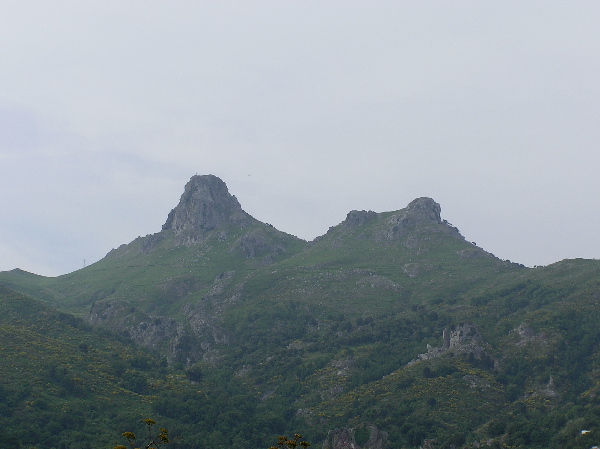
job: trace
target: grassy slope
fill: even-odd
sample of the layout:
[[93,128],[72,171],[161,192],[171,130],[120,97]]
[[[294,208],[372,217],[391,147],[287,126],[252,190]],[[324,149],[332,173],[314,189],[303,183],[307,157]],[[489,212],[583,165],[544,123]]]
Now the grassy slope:
[[[0,273],[0,282],[16,290],[41,300],[57,308],[79,316],[86,316],[91,305],[96,301],[108,298],[135,302],[137,307],[146,310],[159,309],[165,300],[170,301],[170,310],[178,310],[173,303],[172,287],[182,289],[186,293],[193,293],[186,301],[198,299],[207,292],[215,278],[224,271],[235,271],[238,278],[242,279],[267,262],[260,254],[251,258],[244,256],[236,245],[241,237],[252,232],[257,232],[272,244],[280,245],[284,250],[272,257],[268,255],[268,264],[297,252],[305,246],[306,242],[259,223],[248,229],[228,229],[226,240],[217,234],[211,235],[202,243],[190,247],[175,245],[175,235],[168,231],[138,239],[112,252],[101,260],[83,269],[55,278],[48,278],[17,270]],[[149,251],[143,249],[147,237],[161,237],[158,244]]]

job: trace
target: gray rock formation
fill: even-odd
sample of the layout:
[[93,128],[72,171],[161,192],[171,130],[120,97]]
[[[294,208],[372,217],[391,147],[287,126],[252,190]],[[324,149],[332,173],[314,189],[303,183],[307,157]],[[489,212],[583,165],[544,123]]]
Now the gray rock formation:
[[368,426],[368,431],[369,429],[370,435],[368,441],[363,445],[363,449],[382,449],[387,446],[388,438],[388,433],[384,431],[379,430],[376,426]]
[[359,448],[355,441],[354,430],[351,428],[341,428],[329,431],[326,439],[323,444],[323,449],[355,449]]
[[355,227],[363,225],[367,222],[374,219],[379,215],[373,211],[364,211],[353,210],[348,213],[346,218],[342,224],[351,227]]
[[387,244],[392,241],[401,241],[403,245],[409,248],[416,248],[425,244],[432,234],[444,234],[460,240],[465,240],[458,230],[440,216],[441,210],[440,205],[430,198],[422,197],[414,200],[403,209],[390,213],[377,213],[373,211],[353,210],[348,213],[345,220],[339,225],[330,228],[326,234],[313,240],[313,244],[329,239],[329,244],[334,247],[339,247],[347,244],[347,235],[352,234],[352,243],[357,239],[371,239],[379,243]]
[[441,206],[431,198],[423,197],[414,200],[408,205],[406,209],[407,213],[413,216],[414,218],[432,221],[439,223],[442,223],[441,216],[440,217],[441,210]]
[[516,342],[516,346],[524,346],[532,343],[543,344],[547,344],[547,335],[543,333],[539,334],[536,334],[527,323],[522,323],[516,328],[509,333],[516,334],[520,339]]
[[442,347],[434,347],[427,344],[427,353],[419,354],[418,359],[409,362],[408,365],[411,365],[420,361],[438,357],[450,352],[455,353],[470,353],[479,358],[484,352],[484,342],[477,328],[471,323],[461,323],[459,325],[444,329],[442,338],[443,342]]
[[197,175],[192,177],[186,185],[178,205],[170,212],[166,221],[162,228],[163,231],[172,230],[184,244],[192,244],[202,239],[207,232],[232,225],[243,227],[255,221],[250,215],[243,211],[236,197],[230,194],[225,183],[219,178],[213,175]]
[[[187,361],[190,357],[189,346],[188,342],[192,337],[182,324],[171,318],[148,315],[124,301],[113,300],[95,303],[92,307],[88,318],[91,324],[102,325],[111,329],[116,333],[129,335],[135,343],[154,350],[164,350],[166,357],[169,361]],[[199,359],[203,353],[195,352],[192,358]]]
[[326,439],[323,444],[323,449],[382,449],[387,446],[388,434],[374,426],[368,426],[369,433],[369,437],[362,447],[357,444],[355,438],[355,432],[353,428],[345,428],[347,427],[331,430],[329,431]]
[[395,213],[387,219],[387,225],[386,230],[379,234],[379,238],[383,240],[390,240],[407,237],[409,238],[405,244],[408,247],[414,247],[418,245],[418,238],[414,235],[413,231],[418,228],[430,228],[431,226],[442,225],[437,227],[437,232],[443,232],[461,240],[465,239],[460,234],[458,230],[451,225],[446,221],[441,219],[441,206],[431,198],[422,197],[414,200],[405,208]]
[[277,241],[274,237],[272,233],[268,233],[263,229],[256,229],[245,234],[235,242],[230,252],[236,252],[249,259],[264,258],[266,262],[271,262],[273,257],[286,252],[284,241]]

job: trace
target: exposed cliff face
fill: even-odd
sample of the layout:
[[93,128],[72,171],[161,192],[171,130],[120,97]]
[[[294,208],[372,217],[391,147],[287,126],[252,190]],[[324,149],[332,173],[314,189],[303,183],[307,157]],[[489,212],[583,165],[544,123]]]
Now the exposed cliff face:
[[173,230],[183,244],[192,244],[201,239],[210,231],[222,229],[224,232],[228,226],[244,227],[255,221],[250,215],[243,211],[236,197],[230,194],[225,183],[215,175],[197,175],[192,177],[186,185],[178,205],[170,212],[166,221],[162,228],[163,231]]
[[[219,273],[206,294],[198,301],[186,303],[182,308],[183,320],[178,320],[156,313],[147,313],[136,307],[129,301],[114,299],[102,300],[93,304],[88,317],[90,323],[107,327],[118,333],[127,334],[139,345],[161,352],[169,362],[178,362],[189,364],[202,360],[213,362],[218,358],[218,353],[212,348],[216,344],[231,344],[231,335],[221,327],[221,315],[225,309],[240,299],[239,290],[227,291],[235,279],[235,271]],[[168,298],[186,298],[191,287],[195,293],[195,287],[184,283],[173,282],[168,284],[161,284],[160,288],[167,288]]]
[[193,334],[189,332],[183,324],[171,318],[162,316],[151,316],[125,302],[113,300],[115,301],[103,301],[93,304],[88,318],[91,324],[105,326],[118,334],[127,334],[135,343],[150,349],[161,352],[171,362],[177,361],[182,362],[194,361],[201,359],[203,352],[199,346],[190,342],[195,339]]
[[418,240],[418,234],[425,230],[435,230],[435,232],[442,232],[455,238],[463,240],[463,238],[457,229],[441,218],[441,206],[436,202],[430,198],[422,197],[414,200],[405,208],[393,214],[386,220],[386,224],[378,234],[379,240],[389,240],[404,239],[406,247],[411,247],[416,245]]
[[363,225],[368,222],[377,218],[378,214],[373,211],[361,211],[353,210],[348,213],[346,218],[342,224],[349,227],[355,227]]
[[472,354],[479,359],[484,352],[484,348],[485,344],[476,326],[471,323],[463,323],[443,330],[443,344],[440,348],[427,345],[427,353],[419,354],[418,359],[412,361],[407,365],[411,365],[420,361],[439,357],[448,353],[465,353]]
[[357,444],[355,436],[355,430],[352,428],[341,428],[329,431],[326,439],[323,444],[323,449],[382,449],[387,446],[388,434],[374,426],[368,426],[366,429],[368,430],[369,434],[368,440],[361,446]]
[[407,214],[411,215],[416,219],[420,219],[427,220],[439,223],[442,223],[441,216],[440,217],[441,210],[441,206],[431,198],[423,197],[413,200],[406,208]]

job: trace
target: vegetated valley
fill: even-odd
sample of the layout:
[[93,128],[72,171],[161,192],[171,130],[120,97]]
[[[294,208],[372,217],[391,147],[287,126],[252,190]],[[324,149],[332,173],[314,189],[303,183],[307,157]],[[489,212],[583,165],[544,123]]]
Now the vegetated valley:
[[497,258],[464,238],[457,229],[441,218],[441,207],[430,198],[417,198],[406,207],[394,212],[351,211],[345,220],[311,243],[286,234],[248,215],[218,177],[194,175],[160,231],[116,248],[95,264],[63,276],[47,278],[17,269],[0,273],[0,448],[110,448],[121,442],[124,431],[144,433],[143,419],[150,417],[170,432],[174,449],[272,446],[279,435],[300,434],[314,445],[332,449],[437,448],[587,448],[600,444],[600,306],[600,262],[593,260],[566,260],[544,267],[529,268]]

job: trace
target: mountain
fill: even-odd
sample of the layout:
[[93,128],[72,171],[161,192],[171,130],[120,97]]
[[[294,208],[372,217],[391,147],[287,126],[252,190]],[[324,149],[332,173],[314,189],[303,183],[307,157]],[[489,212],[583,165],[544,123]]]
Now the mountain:
[[323,302],[322,297],[335,296],[353,284],[352,289],[344,294],[345,301],[359,304],[369,297],[370,308],[351,308],[352,314],[369,315],[378,309],[383,313],[397,310],[416,296],[420,299],[445,294],[449,289],[460,290],[504,271],[520,270],[519,266],[502,261],[465,240],[456,228],[441,219],[439,205],[429,198],[418,198],[400,211],[380,214],[370,211],[351,211],[344,221],[310,244],[258,221],[245,212],[222,180],[212,175],[192,177],[185,187],[179,203],[169,214],[160,232],[139,238],[112,251],[101,261],[70,274],[50,279],[18,271],[2,274],[0,280],[12,288],[46,301],[53,306],[86,318],[93,324],[99,324],[127,334],[141,345],[165,352],[170,361],[196,362],[206,356],[207,348],[237,339],[221,324],[230,312],[242,313],[262,302],[266,311],[273,308],[269,302],[283,290],[286,303],[300,301],[311,311],[306,314],[314,321],[338,309],[334,301]]
[[589,260],[568,260],[544,267],[529,268],[497,258],[464,238],[458,229],[442,218],[440,205],[430,198],[418,198],[400,210],[388,212],[350,211],[344,221],[310,243],[284,233],[248,215],[221,179],[211,175],[192,177],[161,230],[113,250],[97,263],[61,277],[47,278],[17,270],[0,273],[0,283],[31,298],[40,307],[75,315],[86,322],[92,332],[100,329],[147,350],[157,360],[167,360],[166,370],[212,390],[215,398],[201,399],[210,416],[186,407],[183,393],[174,396],[154,382],[152,411],[180,429],[191,448],[189,423],[210,427],[194,434],[202,446],[225,447],[253,436],[255,444],[277,433],[300,431],[311,440],[338,449],[351,443],[366,449],[386,447],[588,447],[594,444],[600,415],[599,333],[600,262]]
[[0,280],[10,287],[45,301],[50,305],[86,318],[94,324],[102,324],[131,335],[137,342],[153,348],[169,349],[169,360],[199,358],[199,349],[194,351],[180,350],[183,341],[199,342],[199,338],[215,341],[225,338],[216,320],[210,317],[220,312],[220,305],[210,312],[196,311],[197,306],[209,302],[228,286],[239,284],[254,271],[295,254],[307,246],[305,241],[284,233],[255,219],[243,211],[237,199],[229,193],[224,182],[215,176],[193,176],[186,186],[179,203],[170,213],[160,232],[142,237],[111,251],[100,261],[76,272],[55,278],[44,278],[16,270],[1,275]]

